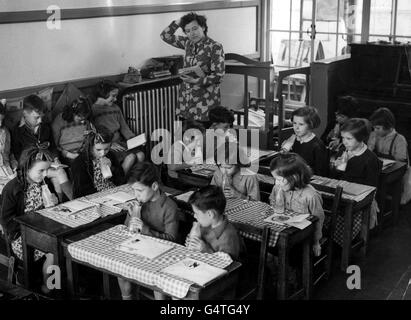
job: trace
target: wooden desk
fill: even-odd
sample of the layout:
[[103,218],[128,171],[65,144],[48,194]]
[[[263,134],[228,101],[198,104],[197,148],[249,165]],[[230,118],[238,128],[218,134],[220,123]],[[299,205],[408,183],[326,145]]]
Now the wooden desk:
[[[77,280],[77,265],[83,265],[99,271],[103,273],[103,281],[104,295],[106,299],[110,299],[109,276],[120,277],[148,289],[164,293],[167,295],[162,289],[156,286],[148,284],[144,282],[133,279],[126,278],[119,274],[105,268],[97,267],[89,263],[75,259],[71,255],[68,249],[68,247],[71,243],[79,241],[112,227],[113,226],[101,225],[99,229],[90,230],[82,234],[78,234],[67,238],[63,241],[64,254],[66,258],[67,280],[67,284],[71,298],[76,298]],[[225,269],[229,272],[222,277],[215,279],[204,287],[194,284],[190,286],[188,294],[183,300],[207,300],[222,296],[228,299],[233,299],[240,269],[241,264],[237,262],[233,262]]]
[[[343,195],[341,201],[341,208],[340,213],[344,220],[343,240],[341,262],[341,270],[345,272],[349,264],[352,249],[361,246],[361,255],[363,259],[365,257],[368,244],[369,232],[369,222],[371,205],[374,198],[375,191],[369,194],[360,201],[356,201],[348,197]],[[267,199],[273,187],[274,179],[272,176],[267,176],[258,174],[258,178],[260,182],[260,186],[262,197]],[[354,215],[358,212],[362,212],[362,222],[360,234],[360,241],[353,245],[353,241],[352,237],[353,233],[353,222]],[[335,189],[327,187],[330,191],[324,192],[322,186],[314,183],[312,184],[321,194],[324,202],[332,202],[334,195]]]
[[[407,164],[402,162],[396,162],[388,167],[382,170],[379,181],[379,185],[377,195],[379,209],[378,218],[378,231],[381,231],[383,226],[384,222],[389,215],[392,214],[393,222],[394,226],[397,223],[399,215],[399,210],[401,198],[402,179],[407,169]],[[391,209],[386,211],[386,201],[387,193],[390,193],[392,197],[391,202]]]
[[123,211],[116,214],[97,219],[90,223],[74,228],[68,226],[60,223],[36,213],[27,214],[14,219],[20,224],[21,230],[23,252],[24,278],[26,288],[30,289],[31,281],[32,269],[34,261],[34,249],[38,249],[45,252],[54,254],[54,264],[60,267],[63,276],[64,266],[64,256],[60,245],[63,239],[71,235],[82,233],[86,230],[95,228],[97,226],[104,223],[116,224],[123,223],[126,217],[126,212]]

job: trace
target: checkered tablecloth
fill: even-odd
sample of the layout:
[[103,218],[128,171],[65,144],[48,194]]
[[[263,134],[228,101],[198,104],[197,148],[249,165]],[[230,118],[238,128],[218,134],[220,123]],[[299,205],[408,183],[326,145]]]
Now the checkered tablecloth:
[[[122,209],[126,209],[126,204],[119,204],[114,207],[103,205],[98,208],[92,207],[82,210],[77,213],[71,215],[67,215],[61,214],[52,210],[55,207],[43,209],[38,211],[37,212],[41,215],[73,228],[89,223],[101,217],[118,213]],[[117,192],[122,191],[133,194],[133,190],[129,184],[125,184],[105,191],[100,192],[80,198],[75,200],[91,201],[94,199],[103,197]],[[59,205],[65,205],[63,203]]]
[[152,260],[141,256],[121,251],[116,247],[122,242],[126,240],[132,236],[124,225],[118,225],[114,227],[80,241],[73,243],[68,246],[68,250],[72,258],[92,265],[98,268],[102,268],[126,278],[131,279],[152,286],[156,286],[167,294],[179,298],[184,298],[187,294],[193,282],[164,273],[161,270],[166,267],[186,258],[191,258],[219,268],[224,268],[228,266],[232,263],[232,259],[226,254],[221,252],[212,254],[198,252],[190,250],[181,245],[160,239],[150,237],[150,239],[173,246],[173,248],[159,257]]
[[190,167],[190,169],[194,174],[197,171],[204,170],[202,169],[212,170],[214,171],[218,169],[217,165],[213,164],[200,164],[198,165],[197,165]]
[[[266,222],[263,220],[274,213],[273,208],[264,202],[252,201],[230,198],[232,199],[227,199],[226,211],[225,212],[229,220],[235,222],[239,222],[262,228],[269,226],[271,230],[270,234],[269,243],[269,247],[275,247],[280,233],[289,226]],[[261,241],[261,236],[249,233],[241,233],[246,237],[252,240]],[[288,214],[292,216],[298,214],[293,212],[287,212],[284,214]]]

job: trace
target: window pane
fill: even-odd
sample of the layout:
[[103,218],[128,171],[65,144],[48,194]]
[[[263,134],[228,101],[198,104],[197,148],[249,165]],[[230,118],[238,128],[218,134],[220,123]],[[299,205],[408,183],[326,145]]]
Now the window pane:
[[[410,36],[411,34],[411,1],[407,0],[399,0],[398,3],[397,18],[396,35],[401,35]],[[399,39],[397,40],[403,42],[403,40]]]
[[[308,39],[300,39],[298,32],[297,33],[275,32],[271,32],[272,50],[273,59],[276,66],[284,67],[288,68],[305,66],[309,65],[310,59],[310,52],[311,41]],[[289,38],[291,34],[291,39]]]
[[386,43],[390,42],[390,40],[389,36],[376,36],[370,35],[369,38],[368,42],[388,42]]
[[340,20],[338,30],[339,33],[361,34],[362,24],[362,14],[363,0],[357,0],[355,4],[349,4],[353,2],[352,0],[346,0],[344,1],[342,17]]
[[300,28],[300,20],[301,15],[300,8],[300,0],[272,0],[272,9],[271,29],[280,30],[290,30],[290,18],[291,20],[291,30],[298,31]]
[[390,35],[391,18],[392,4],[392,0],[371,0],[370,23],[370,34],[379,34]]

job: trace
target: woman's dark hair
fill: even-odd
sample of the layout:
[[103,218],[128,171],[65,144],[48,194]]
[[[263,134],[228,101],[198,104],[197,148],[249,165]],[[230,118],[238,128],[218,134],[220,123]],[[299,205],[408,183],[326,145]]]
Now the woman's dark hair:
[[303,121],[308,124],[309,129],[314,129],[319,127],[321,123],[321,121],[318,113],[316,108],[309,106],[305,106],[300,108],[293,111],[291,115],[291,120],[295,116],[301,117],[305,120]]
[[224,213],[226,205],[226,199],[222,190],[219,186],[209,185],[198,190],[193,193],[189,198],[188,203],[202,211],[213,210],[219,215],[221,215]]
[[217,148],[216,149],[214,155],[214,160],[217,165],[226,164],[230,165],[234,165],[240,168],[243,167],[250,167],[251,163],[244,149],[240,147],[237,142],[229,142],[226,136],[226,141]]
[[97,99],[99,97],[104,99],[108,98],[110,92],[116,89],[120,89],[119,88],[113,81],[107,80],[102,80],[101,83],[100,81],[96,87],[95,94]]
[[354,118],[359,107],[359,105],[358,100],[350,96],[344,96],[340,98],[339,98],[337,103],[337,107],[336,114],[339,114],[347,116],[349,118]]
[[53,157],[49,150],[41,148],[37,146],[33,146],[26,149],[24,149],[19,159],[17,171],[17,178],[19,183],[23,185],[23,190],[26,191],[28,186],[27,176],[28,172],[37,162],[44,161],[48,161],[53,162]]
[[383,107],[378,109],[371,115],[370,120],[373,126],[383,126],[385,130],[392,129],[390,128],[395,128],[395,118],[393,114],[388,108]]
[[185,32],[185,26],[193,21],[197,21],[200,27],[204,28],[204,34],[207,35],[208,28],[207,24],[206,20],[207,21],[206,17],[202,15],[199,15],[193,12],[192,12],[182,16],[180,22],[180,26]]
[[212,124],[213,123],[229,123],[231,127],[234,121],[234,116],[232,112],[226,108],[222,106],[217,106],[208,111],[209,122]]
[[154,182],[161,184],[159,173],[157,167],[153,163],[145,162],[138,162],[131,168],[127,175],[127,179],[128,183],[132,183],[139,182],[146,186],[151,187]]
[[43,100],[38,96],[33,94],[24,98],[23,103],[23,110],[29,111],[30,112],[34,111],[40,114],[45,114],[47,110]]
[[312,175],[312,170],[303,159],[298,154],[294,153],[280,153],[271,161],[270,166],[270,172],[276,171],[276,174],[284,178],[288,181],[291,190],[301,189],[307,186],[310,182]]
[[80,96],[70,105],[66,105],[64,108],[62,115],[63,120],[64,120],[70,123],[73,122],[75,114],[76,115],[81,116],[88,120],[92,112],[90,102],[88,98]]
[[345,124],[343,124],[341,128],[341,132],[347,132],[351,133],[356,140],[360,142],[364,142],[368,139],[371,129],[369,122],[367,119],[359,118],[353,118],[348,120]]

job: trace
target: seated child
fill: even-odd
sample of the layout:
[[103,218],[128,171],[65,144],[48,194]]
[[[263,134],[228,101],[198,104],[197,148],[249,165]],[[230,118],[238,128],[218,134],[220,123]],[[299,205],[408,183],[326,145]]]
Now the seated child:
[[[131,227],[137,219],[139,225],[136,229],[140,229],[142,234],[175,242],[179,241],[179,226],[178,209],[176,203],[168,197],[161,191],[160,186],[161,182],[159,176],[158,171],[154,164],[146,162],[141,162],[134,165],[128,173],[128,181],[132,186],[138,203],[130,204],[128,209],[129,213],[126,219],[125,224]],[[132,284],[126,280],[118,278],[120,288],[123,300],[130,300],[132,297]],[[161,294],[156,293],[156,298],[162,298]]]
[[380,108],[374,112],[370,118],[370,120],[375,130],[371,133],[367,143],[369,149],[375,153],[379,157],[385,158],[407,163],[408,167],[403,179],[403,184],[401,200],[401,204],[405,204],[411,200],[411,170],[409,166],[409,158],[407,141],[404,136],[396,132],[395,127],[395,118],[391,111],[387,108]]
[[287,152],[291,151],[300,155],[311,168],[316,175],[327,176],[328,172],[328,162],[326,149],[323,143],[312,131],[313,129],[318,128],[321,122],[317,111],[314,107],[306,106],[293,111],[292,115],[294,134],[282,143],[282,150]]
[[297,213],[314,215],[318,218],[315,227],[313,250],[315,256],[319,256],[321,253],[320,239],[322,238],[322,230],[324,219],[324,214],[321,195],[311,186],[310,181],[312,174],[310,169],[303,159],[298,154],[292,153],[281,153],[279,156],[273,159],[270,164],[270,171],[275,179],[275,183],[270,198],[270,204],[281,213],[285,210],[289,210]]
[[[207,131],[206,136],[204,140],[206,144],[205,152],[205,160],[214,160],[214,154],[216,149],[227,140],[230,142],[237,142],[237,134],[233,128],[234,116],[232,112],[226,108],[222,106],[217,106],[211,109],[210,109],[208,114],[210,126]],[[215,141],[210,141],[211,136]],[[214,135],[210,135],[210,133],[214,133]]]
[[126,175],[136,161],[144,161],[144,153],[140,147],[127,151],[126,141],[136,136],[129,128],[120,109],[117,104],[115,104],[119,90],[115,83],[104,80],[99,83],[96,92],[97,99],[93,106],[92,105],[93,123],[97,126],[105,126],[113,135],[113,143],[111,148],[114,152],[117,159],[121,164]]
[[224,213],[226,205],[226,200],[223,192],[220,187],[210,185],[202,188],[193,193],[189,198],[189,202],[192,206],[197,223],[195,222],[192,231],[186,240],[186,246],[191,249],[207,253],[222,252],[227,253],[234,260],[239,261],[244,250],[244,244],[242,239],[233,225],[228,220]]
[[[368,120],[359,118],[354,118],[347,121],[341,128],[341,133],[344,149],[337,154],[337,158],[332,164],[331,173],[335,178],[355,183],[377,187],[379,176],[382,166],[377,156],[367,148],[366,142],[369,136],[370,128]],[[370,228],[373,228],[377,223],[377,218],[378,206],[374,198],[371,208],[370,217]]]
[[[16,177],[7,183],[2,192],[0,216],[0,223],[11,244],[12,250],[18,259],[23,260],[21,233],[19,224],[14,219],[14,218],[51,206],[55,205],[59,202],[56,197],[52,195],[48,187],[47,171],[49,170],[52,156],[47,150],[42,150],[35,147],[23,150],[21,155]],[[47,294],[48,290],[45,284],[49,276],[46,269],[53,264],[53,255],[44,253],[38,250],[34,250],[34,260],[39,261],[45,257],[42,269],[43,271],[43,282],[42,291]]]
[[91,116],[91,107],[87,98],[80,97],[70,105],[65,106],[63,112],[57,115],[52,124],[52,126],[54,141],[63,158],[65,163],[70,164],[73,160],[79,156],[80,150],[84,142],[85,132],[90,129],[89,117]]
[[[12,132],[11,140],[12,144],[12,151],[18,162],[24,148],[39,147],[45,150],[49,150],[52,155],[56,165],[60,164],[50,125],[42,122],[44,115],[47,110],[42,99],[35,95],[31,95],[23,99],[23,115],[21,123],[18,123]],[[72,192],[72,186],[63,168],[58,167],[56,168],[50,168],[47,172],[48,177],[50,178],[60,201],[63,201],[63,192],[70,201],[73,197]]]
[[341,126],[350,119],[354,117],[358,108],[358,103],[356,99],[347,96],[339,99],[337,109],[335,113],[336,120],[333,128],[327,129],[325,131],[322,139],[323,139],[328,149],[333,153],[338,152],[341,145],[342,147],[341,132]]
[[205,130],[201,123],[192,120],[185,120],[182,127],[183,140],[177,140],[170,149],[167,156],[168,174],[171,178],[177,179],[178,177],[177,170],[185,169],[190,167],[193,165],[203,163],[203,137],[205,137]]
[[73,160],[71,167],[73,182],[73,195],[76,198],[102,191],[107,190],[124,183],[125,177],[123,169],[110,149],[113,136],[111,132],[106,127],[98,127],[97,129],[93,127],[88,133],[85,139],[85,143],[82,151],[78,157]]
[[242,149],[238,147],[238,143],[232,143],[226,142],[226,144],[220,146],[216,151],[215,158],[218,168],[214,173],[213,177],[210,184],[221,187],[226,198],[237,198],[258,201],[260,200],[260,193],[259,182],[257,178],[256,172],[246,169],[249,163]]
[[385,158],[408,163],[408,157],[407,142],[404,136],[396,132],[395,127],[395,118],[391,111],[387,108],[380,108],[371,115],[370,120],[375,130],[371,133],[367,143],[369,149],[374,152],[377,156]]
[[10,132],[4,124],[4,119],[6,115],[6,106],[4,98],[0,103],[0,166],[4,168],[9,175],[13,175],[13,170],[17,169],[18,164],[13,155],[10,151],[11,147],[11,137]]

